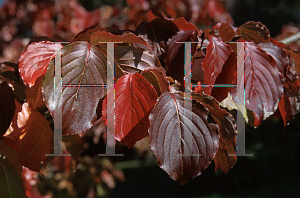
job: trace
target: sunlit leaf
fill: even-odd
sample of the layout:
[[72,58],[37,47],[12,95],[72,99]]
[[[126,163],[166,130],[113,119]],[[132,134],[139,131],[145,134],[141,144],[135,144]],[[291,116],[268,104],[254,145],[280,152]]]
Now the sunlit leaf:
[[46,73],[50,60],[55,56],[56,51],[61,49],[61,44],[57,44],[47,41],[40,41],[42,42],[33,43],[28,46],[27,47],[25,51],[21,54],[19,61],[19,71],[22,78],[24,82],[28,84],[30,87],[33,86],[37,78],[42,75]]
[[18,107],[16,111],[15,110],[15,115],[12,121],[12,127],[13,129],[11,133],[4,136],[5,143],[14,149],[18,152],[17,158],[22,165],[27,167],[32,170],[38,172],[40,171],[40,163],[46,158],[46,154],[50,154],[52,147],[52,141],[53,133],[48,122],[38,111],[30,109],[27,103],[23,103],[21,111]]
[[[149,125],[148,115],[156,102],[157,96],[156,92],[152,85],[139,73],[134,74],[128,74],[120,78],[115,85],[115,86],[110,89],[106,98],[103,103],[103,118],[108,120],[106,121],[111,124],[107,126],[114,126],[114,120],[106,118],[107,112],[111,112],[114,111],[115,117],[115,138],[120,141],[126,144],[129,148],[134,145],[135,142],[143,138],[149,134],[147,130]],[[115,92],[115,100],[109,97],[114,95],[110,92]],[[112,133],[113,130],[114,129],[108,128]],[[138,127],[139,124],[144,126]],[[144,124],[140,124],[141,121]]]
[[[84,41],[77,41],[62,48],[62,83],[69,86],[62,86],[62,99],[56,101],[54,97],[54,62],[52,59],[47,72],[42,87],[45,103],[54,118],[54,112],[58,105],[62,107],[62,131],[64,135],[80,133],[90,128],[96,119],[96,110],[99,100],[105,96],[106,72],[106,58],[99,49]],[[60,83],[55,85],[55,87],[60,86]]]

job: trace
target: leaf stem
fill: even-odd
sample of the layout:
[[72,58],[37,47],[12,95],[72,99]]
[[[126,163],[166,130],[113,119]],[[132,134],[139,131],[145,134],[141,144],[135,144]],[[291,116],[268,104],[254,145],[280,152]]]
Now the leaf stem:
[[298,41],[299,39],[300,41],[300,32],[296,33],[293,35],[281,40],[280,42],[284,43],[285,44],[290,44]]

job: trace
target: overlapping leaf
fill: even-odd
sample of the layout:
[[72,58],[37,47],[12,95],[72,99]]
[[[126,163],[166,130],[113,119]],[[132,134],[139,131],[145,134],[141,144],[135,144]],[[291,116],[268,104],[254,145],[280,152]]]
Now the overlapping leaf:
[[218,76],[215,82],[215,84],[221,84],[225,86],[225,87],[213,87],[211,95],[219,101],[221,102],[222,101],[226,98],[227,98],[228,94],[235,87],[231,87],[227,86],[227,88],[226,85],[231,85],[236,84],[236,79],[237,61],[236,56],[233,51],[224,64],[224,65],[221,72]]
[[[173,78],[177,80],[182,84],[184,84],[184,79],[183,81],[184,75],[184,61],[185,57],[184,50],[184,43],[176,43],[179,42],[189,42],[187,41],[197,42],[198,40],[197,35],[198,37],[198,32],[194,30],[190,30],[186,31],[181,31],[167,41],[167,51],[165,59],[167,67],[168,74]],[[196,53],[195,52],[196,44],[192,44],[192,54]]]
[[85,41],[90,42],[91,35],[95,32],[100,31],[108,31],[108,30],[99,26],[95,25],[93,26],[92,26],[82,31],[76,35],[72,41],[72,42],[77,41]]
[[116,47],[115,48],[115,60],[117,64],[123,71],[131,73],[140,72],[148,68],[155,67],[161,67],[161,65],[159,60],[156,55],[155,55],[149,51],[145,50],[141,48],[137,48],[132,46],[118,46]]
[[[144,21],[140,23],[136,31],[140,34],[138,35],[145,39],[150,47],[152,52],[156,55],[160,55],[164,53],[166,49],[165,48],[165,44],[169,38],[170,38],[176,34],[179,30],[177,26],[171,21],[168,20],[164,18],[156,18],[151,21]],[[135,46],[140,46],[137,44],[135,44]]]
[[144,70],[142,74],[148,82],[150,82],[156,91],[157,95],[159,96],[166,91],[169,91],[169,83],[165,77],[162,71],[160,71],[157,69],[150,68],[145,70]]
[[141,37],[135,36],[134,34],[130,33],[126,34],[122,36],[116,35],[114,35],[108,32],[102,31],[97,31],[92,34],[90,38],[90,43],[95,46],[100,43],[103,42],[115,42],[134,43],[138,43],[147,46],[150,51],[150,48],[145,40]]
[[[54,93],[54,60],[51,61],[42,86],[45,103],[54,118],[54,112],[56,108],[62,107],[62,130],[64,135],[69,134],[76,134],[85,131],[91,127],[93,122],[96,120],[96,110],[99,100],[105,96],[105,89],[104,85],[106,84],[106,58],[99,49],[88,43],[83,41],[77,41],[62,48],[62,83],[69,86],[62,86],[62,99],[55,100]],[[60,81],[59,84],[55,84],[55,87],[60,86]]]
[[10,125],[12,119],[14,115],[15,109],[16,108],[15,105],[14,101],[15,99],[14,94],[12,90],[7,84],[4,79],[0,75],[0,136],[2,136],[6,131]]
[[[245,43],[245,103],[247,108],[253,111],[254,117],[254,126],[258,127],[260,125],[264,118],[275,112],[278,103],[281,96],[283,92],[283,77],[276,67],[276,62],[273,58],[260,48],[251,43]],[[235,91],[232,95],[235,102],[244,104],[244,101],[240,101],[239,97]],[[244,90],[240,90],[240,93],[244,93]]]
[[43,97],[41,88],[42,86],[42,82],[45,76],[46,75],[42,75],[36,80],[35,85],[30,88],[27,86],[25,90],[27,102],[28,102],[30,108],[32,109],[36,109],[44,105]]
[[285,76],[286,69],[289,63],[289,59],[285,51],[274,44],[270,43],[262,43],[258,45],[266,52],[274,58],[276,62],[278,70],[280,71],[283,76]]
[[235,29],[228,23],[222,23],[219,28],[219,36],[222,40],[223,42],[227,42],[232,40],[236,34]]
[[[27,198],[27,197],[24,192],[22,187],[23,183],[22,180],[15,169],[14,168],[14,164],[13,166],[12,161],[9,160],[10,156],[8,156],[1,154],[0,161],[0,187],[1,185],[0,191],[1,197],[10,198]],[[1,140],[0,146],[2,151],[4,142]]]
[[[153,107],[156,102],[157,96],[156,92],[152,85],[139,73],[134,74],[128,74],[120,78],[115,85],[115,87],[112,87],[109,91],[106,98],[103,103],[103,118],[106,119],[107,112],[111,112],[111,115],[114,110],[115,118],[115,138],[120,141],[126,144],[129,148],[134,145],[135,142],[143,138],[148,135],[148,131],[147,131],[149,124],[148,116]],[[109,129],[112,133],[113,130],[110,126],[114,126],[114,119],[109,119],[111,120],[107,120]],[[109,96],[113,96],[113,94],[108,94],[115,92],[115,100]]]
[[208,111],[202,104],[198,103],[197,107],[193,107],[193,113],[184,109],[184,102],[174,94],[165,91],[160,97],[149,117],[150,121],[150,126],[149,130],[150,138],[150,146],[155,155],[156,155],[159,166],[168,173],[171,178],[182,184],[201,174],[211,162],[217,151],[219,138],[217,125],[210,122],[209,118]]
[[294,69],[290,67],[288,67],[287,72],[286,79],[284,83],[284,93],[278,105],[279,110],[284,122],[284,126],[286,126],[296,114],[299,110],[300,106],[300,85],[298,79],[299,78]]
[[5,135],[4,138],[5,143],[16,150],[18,153],[17,157],[19,161],[22,165],[27,167],[32,170],[38,172],[40,171],[40,163],[46,158],[45,154],[50,154],[52,147],[52,139],[53,133],[48,122],[38,111],[30,109],[27,102],[22,105],[23,106],[19,105],[15,111],[15,115],[12,121],[12,129],[11,133]]
[[33,86],[37,78],[42,75],[46,73],[50,60],[55,56],[56,51],[61,49],[61,44],[57,44],[47,41],[40,41],[42,42],[31,43],[21,55],[19,61],[19,71],[22,78],[24,82],[28,84],[29,86]]
[[257,44],[262,43],[266,43],[270,42],[270,35],[269,31],[266,26],[259,22],[257,22],[249,21],[238,28],[237,35],[242,35],[242,39],[248,41],[252,41]]
[[[210,44],[207,47],[207,52],[205,57],[203,61],[202,67],[204,71],[204,84],[210,85],[214,85],[216,80],[218,76],[221,72],[224,65],[226,61],[231,54],[232,50],[230,46],[224,43],[219,39],[217,37],[209,35]],[[203,89],[208,95],[212,95],[211,94],[213,87],[204,87]]]
[[235,121],[232,115],[225,110],[220,108],[219,104],[213,97],[206,95],[197,93],[192,95],[193,99],[194,99],[202,103],[209,111],[213,118],[220,128],[220,138],[218,151],[214,159],[215,165],[215,171],[219,169],[226,173],[233,167],[237,159],[237,156],[227,155],[230,154],[236,154],[236,126]]

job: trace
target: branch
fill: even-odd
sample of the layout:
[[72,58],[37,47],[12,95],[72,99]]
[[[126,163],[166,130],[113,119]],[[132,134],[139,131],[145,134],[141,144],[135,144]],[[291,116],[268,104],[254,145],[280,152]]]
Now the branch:
[[279,42],[281,42],[285,44],[290,44],[295,42],[299,40],[300,40],[300,32],[297,33],[284,39]]

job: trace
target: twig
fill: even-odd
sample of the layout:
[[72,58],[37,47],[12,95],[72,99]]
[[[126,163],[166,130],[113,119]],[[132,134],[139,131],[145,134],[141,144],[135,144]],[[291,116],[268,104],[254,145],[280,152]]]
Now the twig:
[[290,44],[295,42],[299,40],[300,40],[300,32],[297,33],[284,39],[279,42],[281,42],[285,44]]

